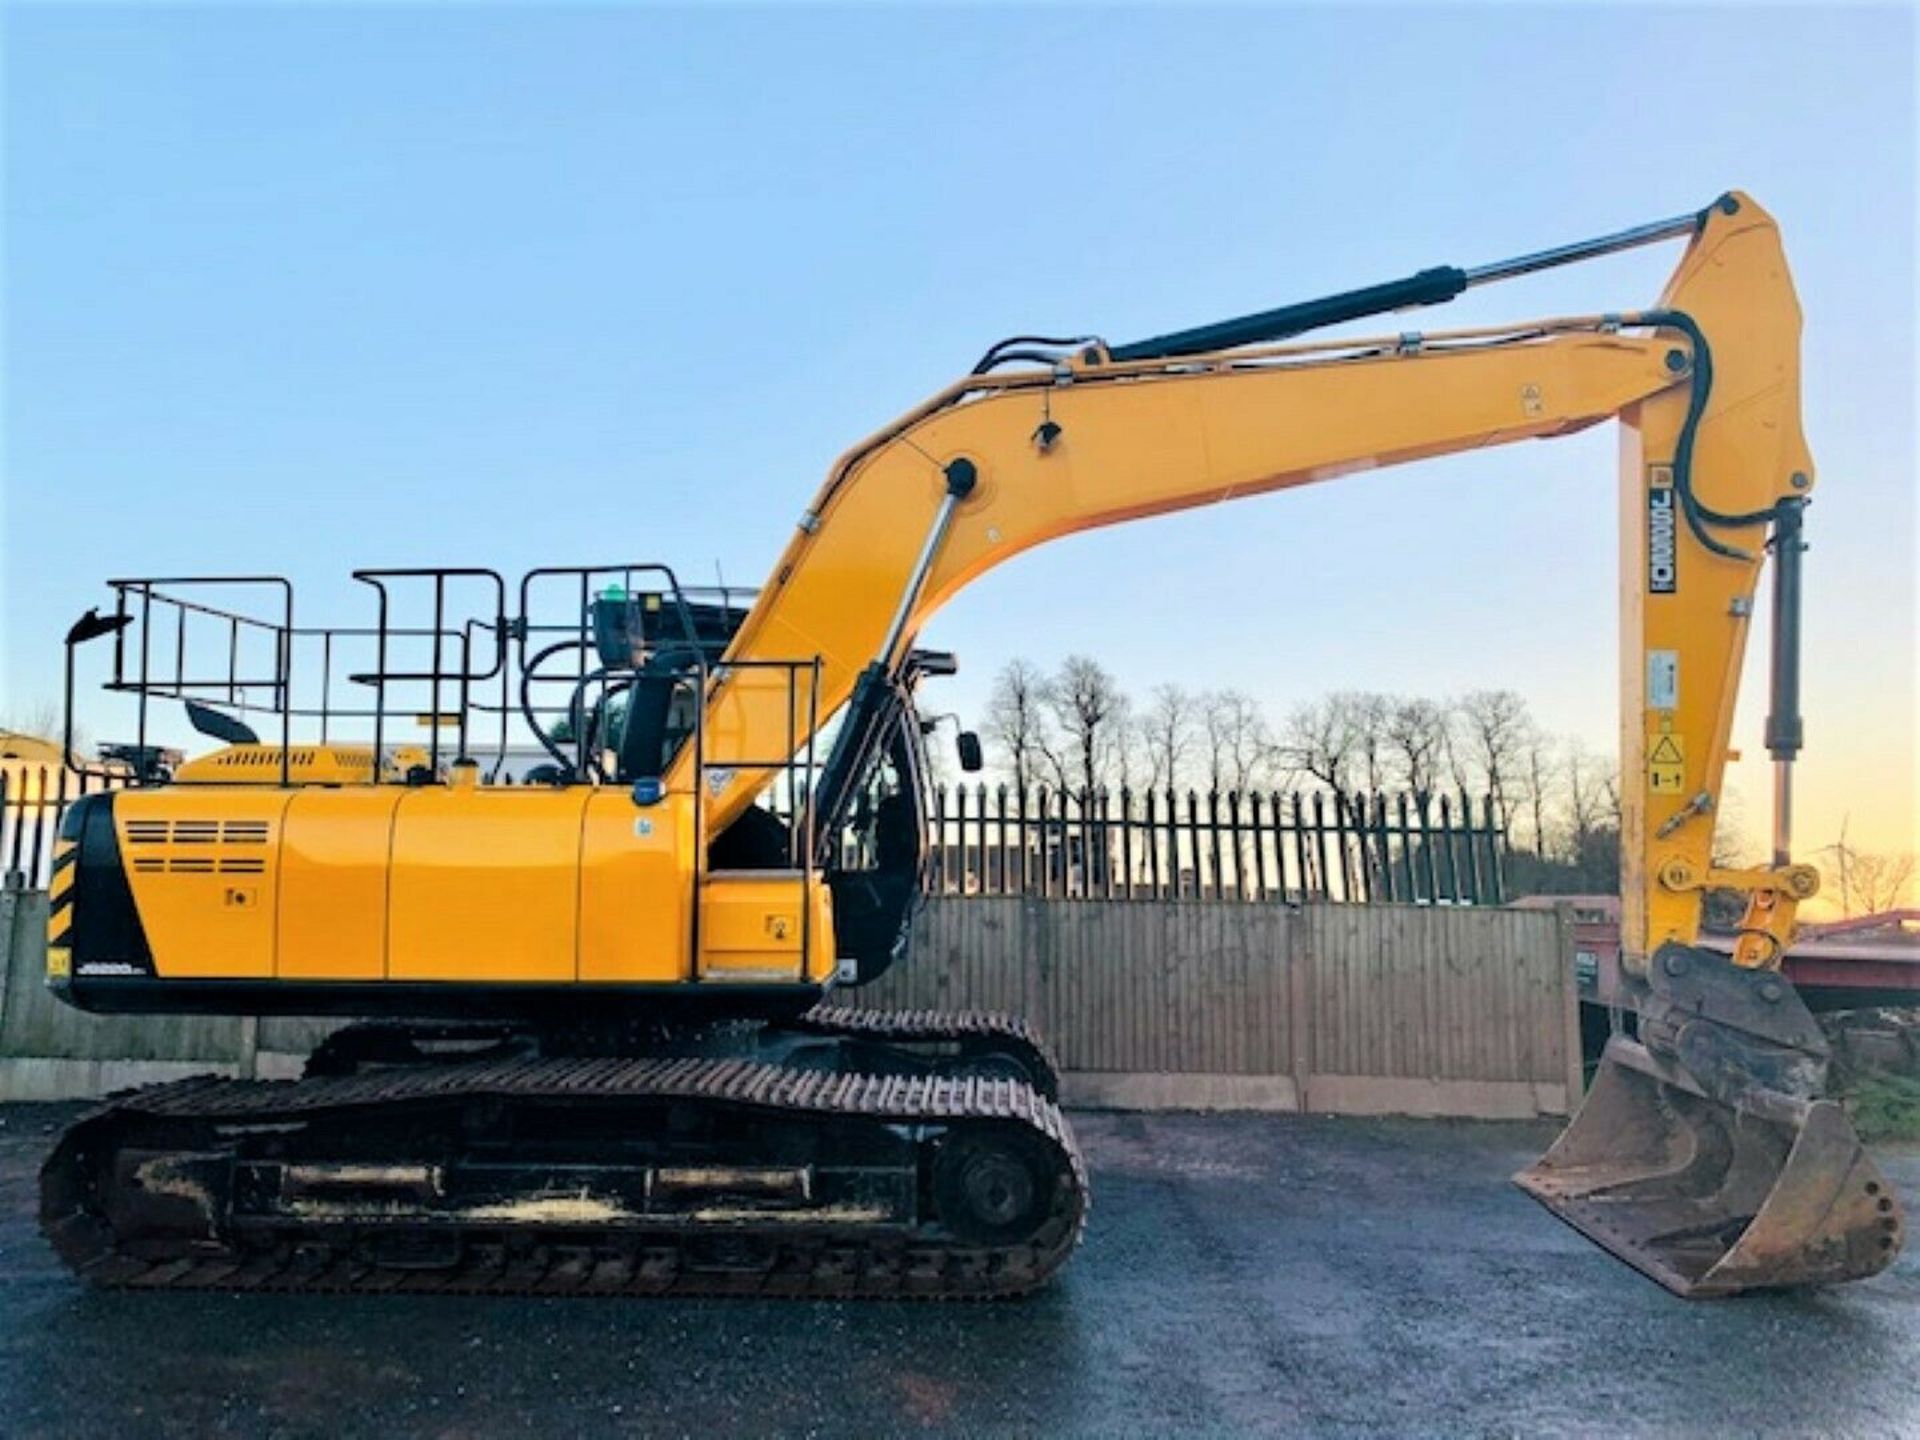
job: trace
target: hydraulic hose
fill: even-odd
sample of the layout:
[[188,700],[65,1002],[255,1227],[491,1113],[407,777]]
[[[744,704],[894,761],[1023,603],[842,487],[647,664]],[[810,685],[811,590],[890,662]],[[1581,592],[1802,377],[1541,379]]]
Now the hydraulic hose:
[[1750,553],[1722,541],[1708,531],[1708,524],[1745,527],[1770,523],[1778,514],[1778,506],[1750,512],[1731,513],[1714,510],[1699,499],[1692,487],[1692,462],[1698,428],[1711,394],[1713,375],[1711,347],[1703,331],[1689,314],[1672,309],[1643,312],[1638,321],[1649,326],[1678,330],[1687,337],[1693,348],[1688,410],[1676,442],[1674,461],[1674,482],[1689,529],[1704,548],[1726,558],[1750,560]]

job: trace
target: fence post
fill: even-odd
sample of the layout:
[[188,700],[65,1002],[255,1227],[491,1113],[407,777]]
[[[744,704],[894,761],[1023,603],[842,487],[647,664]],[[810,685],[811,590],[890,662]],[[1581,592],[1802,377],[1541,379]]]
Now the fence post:
[[[1332,791],[1331,800],[1334,816],[1334,843],[1341,889],[1341,900],[1350,903],[1364,899],[1364,895],[1356,895],[1352,871],[1348,829],[1349,808],[1347,795],[1342,789]],[[1330,869],[1328,878],[1329,890],[1331,894],[1332,874]]]
[[1207,800],[1207,825],[1212,871],[1212,897],[1217,900],[1225,898],[1220,826],[1219,793],[1216,789],[1209,789]]
[[1281,911],[1284,953],[1288,971],[1288,1030],[1297,1110],[1303,1114],[1311,1112],[1310,1082],[1313,1066],[1313,1005],[1311,928],[1316,922],[1316,907],[1304,906],[1296,911]]
[[955,862],[953,868],[957,885],[955,893],[962,895],[970,894],[966,831],[967,815],[967,788],[963,782],[954,787],[955,823],[957,845],[954,856]]
[[1031,862],[1030,857],[1030,838],[1027,807],[1028,784],[1024,777],[1017,777],[1016,782],[1015,798],[1016,804],[1016,835],[1018,858],[1018,880],[1017,893],[1024,896],[1030,893]]
[[1323,795],[1317,791],[1313,797],[1312,813],[1313,833],[1313,853],[1316,869],[1316,890],[1321,897],[1329,901],[1333,900],[1333,871],[1328,858],[1327,843],[1328,839]]
[[1170,776],[1165,798],[1166,802],[1166,821],[1165,830],[1167,898],[1178,899],[1182,892],[1181,870],[1179,858],[1179,835],[1177,825],[1177,793]]
[[1435,841],[1430,820],[1431,796],[1425,791],[1415,794],[1415,808],[1420,831],[1422,863],[1421,868],[1425,882],[1427,900],[1434,905],[1441,903],[1440,874],[1435,848]]
[[931,888],[934,894],[945,894],[948,867],[946,861],[945,785],[934,787],[932,798],[932,828],[934,839],[934,855],[931,882]]
[[1014,892],[1011,870],[1013,853],[1008,844],[1009,798],[1006,783],[1002,782],[996,786],[995,799],[996,871],[996,887],[992,894],[1006,895]]
[[1037,869],[1034,884],[1030,886],[1030,892],[1044,896],[1051,893],[1050,836],[1050,793],[1043,784],[1035,789],[1035,813],[1033,826],[1036,849],[1033,863]]
[[11,987],[11,971],[20,950],[19,917],[24,890],[11,884],[13,877],[9,875],[5,887],[0,890],[0,1037],[5,1035],[7,997]]
[[1465,838],[1466,884],[1474,904],[1484,903],[1487,897],[1482,893],[1481,872],[1478,854],[1478,835],[1474,824],[1471,800],[1463,788],[1459,793],[1459,810]]
[[1490,793],[1483,799],[1483,813],[1488,834],[1490,857],[1488,902],[1497,905],[1504,903],[1504,874],[1502,856],[1505,843],[1504,813],[1497,814],[1494,796]]
[[975,787],[976,815],[976,839],[975,854],[979,875],[978,894],[992,894],[989,885],[990,853],[988,846],[988,790],[984,782],[977,782]]
[[1556,920],[1555,951],[1556,968],[1562,1000],[1566,1054],[1565,1063],[1568,1116],[1572,1116],[1579,1108],[1584,1097],[1585,1071],[1577,971],[1575,961],[1575,938],[1573,905],[1562,901],[1553,907]]
[[1145,800],[1145,842],[1147,847],[1149,892],[1152,899],[1162,899],[1160,853],[1156,809],[1155,792],[1149,784]]
[[1425,871],[1423,856],[1416,837],[1417,806],[1411,810],[1409,796],[1403,791],[1396,796],[1396,812],[1401,844],[1401,863],[1406,893],[1401,898],[1409,903],[1419,903],[1423,900],[1422,881]]
[[[16,876],[22,877],[17,883],[24,884],[24,877],[20,867],[21,850],[27,823],[25,792],[24,785],[17,796],[7,796],[7,776],[0,772],[0,872],[9,886],[16,883]],[[13,815],[13,836],[11,846],[6,845],[6,821],[9,799]],[[23,781],[26,773],[23,766],[19,772]]]

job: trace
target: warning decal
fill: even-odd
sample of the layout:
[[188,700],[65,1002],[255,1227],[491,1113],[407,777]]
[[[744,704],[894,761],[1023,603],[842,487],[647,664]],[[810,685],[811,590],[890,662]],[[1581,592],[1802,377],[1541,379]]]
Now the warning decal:
[[1648,776],[1649,790],[1653,793],[1679,793],[1684,790],[1684,743],[1680,736],[1664,731],[1653,739],[1648,756]]

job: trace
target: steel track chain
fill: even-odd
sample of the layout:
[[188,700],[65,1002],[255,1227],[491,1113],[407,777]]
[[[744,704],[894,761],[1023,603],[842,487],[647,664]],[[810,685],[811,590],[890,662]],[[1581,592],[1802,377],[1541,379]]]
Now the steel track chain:
[[778,1023],[780,1028],[825,1036],[885,1043],[976,1043],[1013,1052],[1031,1071],[1034,1088],[1049,1101],[1059,1099],[1059,1065],[1049,1046],[1025,1020],[999,1012],[918,1010],[892,1011],[822,1003],[796,1019]]
[[43,1232],[70,1266],[91,1282],[112,1288],[670,1296],[723,1295],[985,1299],[1022,1295],[1044,1283],[1070,1255],[1084,1228],[1088,1200],[1084,1163],[1065,1118],[1053,1103],[1020,1081],[963,1077],[845,1075],[729,1059],[517,1059],[284,1082],[199,1077],[130,1093],[85,1116],[66,1131],[43,1171],[43,1194],[84,1190],[79,1175],[51,1176],[60,1166],[80,1167],[94,1143],[135,1134],[142,1122],[269,1125],[393,1104],[522,1098],[702,1101],[814,1119],[853,1116],[891,1125],[1017,1124],[1039,1137],[1059,1158],[1051,1211],[1031,1240],[1001,1248],[965,1245],[939,1235],[758,1235],[754,1263],[736,1270],[697,1267],[689,1244],[708,1237],[657,1230],[607,1243],[472,1244],[455,1267],[430,1270],[387,1269],[355,1257],[351,1243],[317,1237],[267,1252],[137,1256],[116,1249],[105,1221],[77,1209],[41,1215]]

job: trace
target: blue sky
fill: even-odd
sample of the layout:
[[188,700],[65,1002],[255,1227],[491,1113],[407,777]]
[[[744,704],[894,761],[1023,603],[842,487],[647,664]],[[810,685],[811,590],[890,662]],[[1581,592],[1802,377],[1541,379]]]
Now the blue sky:
[[[1018,330],[1094,330],[1118,341],[1444,263],[1470,264],[1692,208],[1739,185],[1781,219],[1808,315],[1807,426],[1822,471],[1812,552],[1805,835],[1822,844],[1848,815],[1856,842],[1910,846],[1914,830],[1914,23],[1911,9],[1564,7],[714,9],[328,6],[93,9],[69,4],[6,11],[4,693],[13,707],[58,695],[58,635],[112,574],[266,569],[295,575],[308,617],[369,618],[344,576],[354,564],[485,563],[504,569],[621,556],[757,582],[834,455]],[[1523,690],[1546,723],[1610,748],[1614,725],[1613,438],[1602,431],[1073,538],[993,573],[935,623],[970,668],[954,697],[972,710],[1005,657],[1096,653],[1138,692],[1163,679],[1247,688],[1275,711],[1330,688]],[[1474,293],[1446,316],[1460,324],[1649,302],[1675,257],[1669,249]],[[1762,819],[1765,777],[1750,765],[1737,782]],[[1741,739],[1757,754],[1760,703],[1743,707]]]

